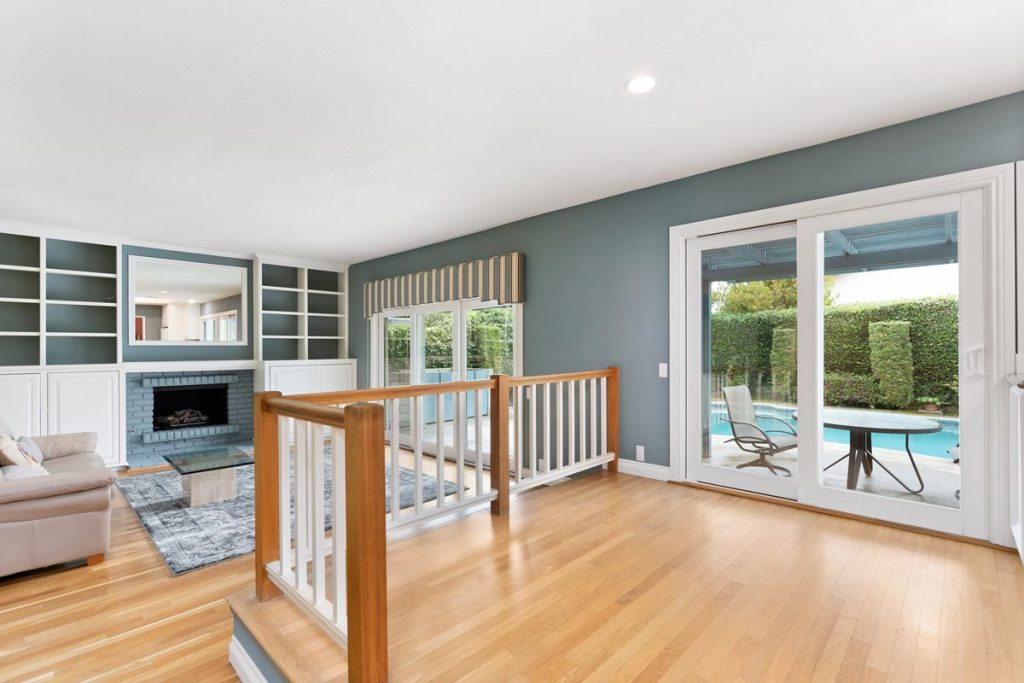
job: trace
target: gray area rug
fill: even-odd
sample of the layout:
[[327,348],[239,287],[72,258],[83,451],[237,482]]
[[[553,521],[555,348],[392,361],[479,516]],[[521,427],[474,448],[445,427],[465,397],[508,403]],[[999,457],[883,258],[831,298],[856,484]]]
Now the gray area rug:
[[[185,506],[180,475],[172,471],[118,478],[117,485],[144,527],[172,573],[176,575],[252,552],[254,548],[254,494],[253,465],[236,468],[238,495],[235,499],[192,508]],[[415,471],[402,467],[400,471],[399,506],[403,509],[414,506]],[[330,452],[325,457],[326,528],[332,528],[331,509]],[[437,495],[437,479],[423,473],[422,478],[423,502],[434,501]],[[390,463],[385,463],[386,513],[390,511]],[[451,495],[459,489],[455,483],[445,480],[445,495]]]

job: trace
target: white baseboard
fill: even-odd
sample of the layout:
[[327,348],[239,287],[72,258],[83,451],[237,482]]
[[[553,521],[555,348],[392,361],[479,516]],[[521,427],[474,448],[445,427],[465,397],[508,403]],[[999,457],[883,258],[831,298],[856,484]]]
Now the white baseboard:
[[233,636],[230,642],[228,651],[229,661],[242,683],[268,683],[266,679],[248,653],[237,638]]
[[618,471],[623,474],[653,479],[660,481],[670,481],[670,468],[665,466],[619,458],[618,463]]

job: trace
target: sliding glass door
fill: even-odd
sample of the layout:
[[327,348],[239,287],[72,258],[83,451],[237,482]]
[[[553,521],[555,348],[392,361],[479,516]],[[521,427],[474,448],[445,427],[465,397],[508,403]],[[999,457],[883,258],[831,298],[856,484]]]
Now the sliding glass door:
[[688,466],[704,482],[796,499],[799,464],[796,431],[792,416],[796,409],[797,365],[796,297],[797,293],[796,225],[791,223],[707,236],[687,241],[687,376],[701,379],[691,383],[687,405]]
[[984,350],[993,333],[986,293],[985,220],[981,190],[801,219],[795,222],[686,239],[686,458],[688,479],[798,500],[811,505],[959,534],[982,537],[986,534],[985,499],[988,450],[986,396],[993,381]]
[[[493,374],[519,374],[518,312],[516,306],[468,300],[389,310],[376,316],[373,323],[374,385],[379,386],[397,386],[440,383],[488,378]],[[466,448],[466,462],[474,464],[478,455],[489,465],[489,395],[482,391],[477,404],[455,405],[453,395],[446,395],[440,404],[432,400],[424,400],[421,421],[422,447],[425,453],[435,454],[442,451],[447,455],[455,452],[454,434],[457,420],[467,422],[469,438]],[[414,418],[411,401],[399,401],[399,440],[404,447],[413,448],[411,422]],[[390,439],[392,419],[390,414],[387,418]],[[481,444],[476,443],[477,433],[481,434]],[[477,430],[476,420],[482,423]]]
[[801,443],[801,499],[813,505],[960,534],[979,536],[985,533],[986,411],[986,320],[983,214],[980,190],[817,217],[798,221],[800,288],[799,321],[805,341],[800,350],[799,426]]

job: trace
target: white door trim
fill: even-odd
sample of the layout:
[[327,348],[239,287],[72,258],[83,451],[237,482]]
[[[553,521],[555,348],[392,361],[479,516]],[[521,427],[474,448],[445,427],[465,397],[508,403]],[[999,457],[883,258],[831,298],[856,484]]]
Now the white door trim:
[[[985,288],[994,295],[1000,313],[994,322],[995,337],[986,361],[990,378],[998,382],[1015,367],[1016,344],[1015,257],[1019,246],[1014,243],[1015,180],[1014,163],[999,165],[841,195],[669,227],[670,279],[670,468],[673,481],[695,480],[685,465],[686,360],[685,343],[685,271],[687,239],[723,232],[786,222],[828,214],[975,190],[983,190],[986,218],[994,241],[985,247],[992,265]],[[992,431],[1001,437],[989,474],[993,484],[988,492],[989,541],[1008,546],[1012,544],[1009,528],[1008,490],[995,482],[1005,483],[1007,470],[1008,392],[1001,386],[999,398],[992,403]]]

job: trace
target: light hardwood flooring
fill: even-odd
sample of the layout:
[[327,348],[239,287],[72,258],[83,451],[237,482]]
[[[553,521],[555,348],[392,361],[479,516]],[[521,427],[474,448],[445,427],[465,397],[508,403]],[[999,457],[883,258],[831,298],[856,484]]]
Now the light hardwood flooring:
[[[557,486],[535,490],[514,500],[507,519],[481,514],[388,547],[389,611],[392,681],[710,680],[1024,680],[1024,569],[1013,553],[916,533],[717,493],[602,472]],[[233,680],[225,657],[231,622],[223,597],[252,588],[250,556],[171,579],[131,512],[117,497],[113,549],[105,564],[0,581],[0,680],[157,680],[210,681]],[[307,667],[341,674],[338,653],[308,656]]]

